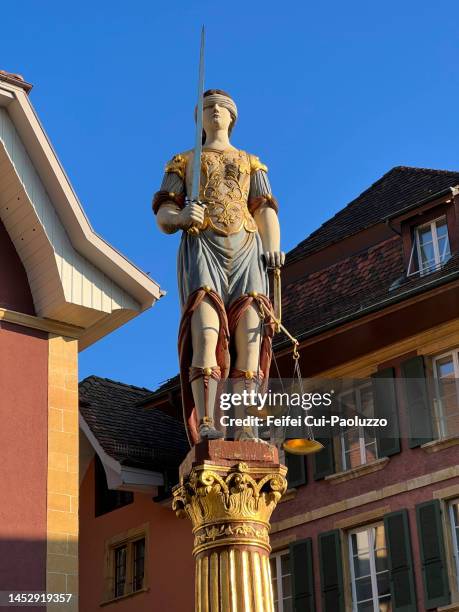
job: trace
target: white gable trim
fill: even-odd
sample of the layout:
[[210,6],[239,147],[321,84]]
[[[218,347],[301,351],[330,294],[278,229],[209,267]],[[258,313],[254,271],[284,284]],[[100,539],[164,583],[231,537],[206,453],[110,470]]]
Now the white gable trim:
[[161,473],[148,470],[121,465],[119,462],[108,455],[92,432],[84,418],[80,412],[79,419],[80,429],[84,434],[103,464],[107,479],[107,484],[109,489],[134,491],[156,495],[158,487],[164,485],[164,478]]
[[94,232],[46,135],[24,90],[0,81],[0,216],[25,267],[38,316],[57,320],[84,328],[80,341],[82,349],[152,305],[163,293],[158,284],[136,267]]

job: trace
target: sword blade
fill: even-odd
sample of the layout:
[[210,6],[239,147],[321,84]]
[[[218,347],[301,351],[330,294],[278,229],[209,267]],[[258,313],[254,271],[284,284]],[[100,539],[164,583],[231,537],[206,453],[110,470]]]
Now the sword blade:
[[274,286],[273,290],[274,304],[274,314],[276,319],[275,328],[276,333],[278,333],[282,327],[281,323],[282,319],[282,301],[281,278],[281,271],[279,267],[275,267],[273,272]]
[[201,33],[200,56],[199,66],[198,87],[197,112],[196,123],[196,131],[194,152],[192,172],[192,180],[191,199],[195,201],[199,201],[201,166],[202,142],[203,108],[204,78],[204,61],[205,39],[205,30],[203,25]]

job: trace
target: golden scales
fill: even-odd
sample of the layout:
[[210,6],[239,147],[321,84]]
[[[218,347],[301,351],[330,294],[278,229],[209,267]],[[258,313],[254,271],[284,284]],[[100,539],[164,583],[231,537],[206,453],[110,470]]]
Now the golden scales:
[[[293,354],[294,366],[293,379],[297,378],[301,393],[303,393],[303,389],[302,378],[299,363],[300,355],[298,349],[299,343],[297,339],[293,337],[281,322],[282,315],[281,298],[281,272],[279,267],[273,268],[274,286],[274,317],[271,313],[267,313],[262,302],[257,300],[257,302],[260,312],[260,318],[262,321],[267,317],[274,319],[274,325],[275,333],[284,332],[293,344]],[[282,445],[284,450],[289,453],[297,455],[305,455],[318,452],[324,448],[323,444],[314,439],[312,428],[304,423],[299,426],[296,433],[302,434],[294,438],[285,439]],[[252,406],[247,409],[248,414],[265,418],[269,415],[276,416],[282,412],[283,407],[265,407],[260,410],[257,406]],[[257,295],[255,292],[251,295],[256,299]]]

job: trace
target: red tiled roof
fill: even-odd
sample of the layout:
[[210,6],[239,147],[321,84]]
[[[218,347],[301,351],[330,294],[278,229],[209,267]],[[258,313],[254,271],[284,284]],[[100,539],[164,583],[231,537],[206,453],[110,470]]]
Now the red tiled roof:
[[392,169],[320,227],[287,254],[287,263],[295,261],[318,251],[375,224],[379,223],[386,217],[447,188],[459,185],[459,172],[399,166]]
[[342,260],[326,268],[311,274],[284,287],[283,292],[283,322],[290,332],[294,334],[340,317],[348,311],[358,309],[362,303],[374,299],[383,292],[387,292],[389,287],[403,273],[403,258],[401,241],[397,236],[361,253]]
[[[322,270],[311,274],[284,287],[283,292],[283,323],[290,332],[298,338],[318,333],[325,327],[334,327],[348,319],[362,316],[370,310],[383,308],[389,302],[404,298],[403,294],[426,291],[436,283],[446,282],[459,276],[459,254],[454,255],[439,270],[424,276],[414,275],[407,279],[406,266],[403,258],[401,237],[396,236],[365,251],[342,260]],[[283,337],[274,342],[275,347],[285,344]]]
[[33,86],[29,83],[25,81],[22,75],[8,72],[0,69],[0,81],[4,81],[20,87],[26,91],[26,93],[29,93]]

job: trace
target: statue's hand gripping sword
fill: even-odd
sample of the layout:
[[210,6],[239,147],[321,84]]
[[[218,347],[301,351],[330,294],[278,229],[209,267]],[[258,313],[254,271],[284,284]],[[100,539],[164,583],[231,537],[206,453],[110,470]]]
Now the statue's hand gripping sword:
[[[200,205],[205,206],[199,199],[200,193],[201,164],[202,146],[203,112],[204,76],[204,59],[205,37],[205,30],[203,25],[201,33],[200,58],[199,65],[198,88],[197,110],[196,121],[195,145],[194,150],[192,172],[192,184],[191,195],[187,200],[187,204],[195,203]],[[188,229],[188,233],[195,236],[199,234],[199,226],[193,225]]]

